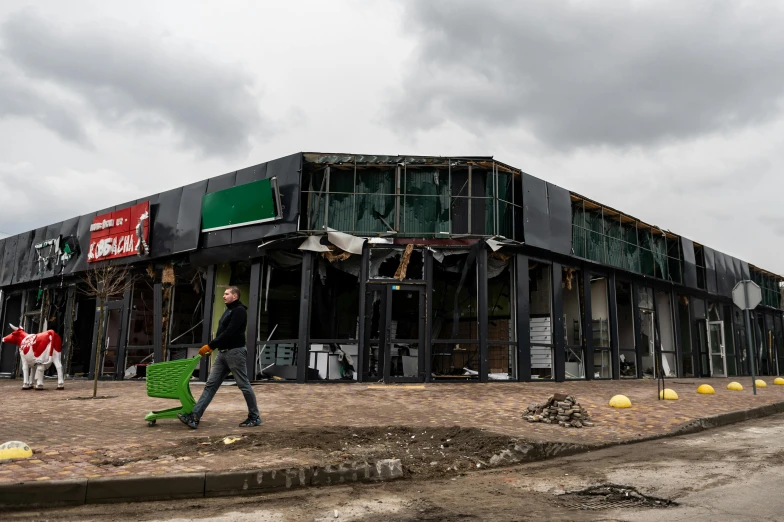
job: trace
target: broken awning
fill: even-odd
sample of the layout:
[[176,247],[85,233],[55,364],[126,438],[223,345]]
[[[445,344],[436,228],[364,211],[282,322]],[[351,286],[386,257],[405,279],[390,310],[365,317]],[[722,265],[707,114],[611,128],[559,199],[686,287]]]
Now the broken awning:
[[[328,241],[345,252],[353,254],[361,255],[364,244],[366,239],[357,237],[352,235],[336,231],[328,228],[327,233]],[[307,238],[297,249],[317,252],[325,252],[331,250],[326,245],[320,244],[321,236],[314,235]]]

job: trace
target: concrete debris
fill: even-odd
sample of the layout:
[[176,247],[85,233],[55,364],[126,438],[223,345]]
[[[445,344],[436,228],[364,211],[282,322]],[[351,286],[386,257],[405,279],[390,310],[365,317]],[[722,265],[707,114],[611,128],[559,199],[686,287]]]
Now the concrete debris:
[[522,415],[523,418],[530,422],[541,422],[549,424],[557,424],[563,427],[571,427],[575,428],[590,427],[594,425],[587,410],[581,406],[573,396],[560,394],[556,394],[550,396],[546,402],[542,404],[530,404]]

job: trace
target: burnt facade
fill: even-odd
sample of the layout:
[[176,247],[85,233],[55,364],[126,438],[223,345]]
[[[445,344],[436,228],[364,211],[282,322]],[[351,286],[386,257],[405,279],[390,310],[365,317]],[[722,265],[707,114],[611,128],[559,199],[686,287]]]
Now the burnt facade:
[[[731,293],[736,282],[752,278],[763,290],[763,303],[752,312],[751,333],[758,374],[779,375],[784,369],[784,328],[780,291],[781,277],[525,173],[488,157],[453,158],[302,153],[275,160],[0,240],[0,315],[5,335],[13,322],[30,331],[52,328],[62,335],[67,375],[119,379],[143,376],[145,363],[191,356],[213,336],[223,306],[219,296],[227,285],[237,285],[248,308],[248,370],[258,381],[512,381],[745,375],[750,372],[751,353],[742,312],[732,304]],[[134,284],[103,301],[85,289],[84,280],[97,266],[125,265]],[[15,346],[0,347],[0,377],[16,377],[18,362]],[[149,209],[147,217],[134,213],[118,244],[110,229],[126,225],[132,209]],[[200,373],[205,378],[209,362],[205,360]]]

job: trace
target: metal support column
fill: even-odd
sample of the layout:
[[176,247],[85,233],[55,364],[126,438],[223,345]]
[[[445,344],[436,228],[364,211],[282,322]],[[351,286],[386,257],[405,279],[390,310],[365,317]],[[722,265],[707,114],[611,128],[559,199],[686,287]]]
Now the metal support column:
[[642,378],[642,352],[641,325],[639,307],[639,285],[635,282],[631,282],[632,292],[632,312],[634,328],[635,348],[636,378]]
[[[135,290],[135,285],[126,290],[123,296],[121,314],[121,321],[119,331],[117,363],[115,369],[115,380],[123,380],[126,366],[128,331],[128,326],[130,323],[130,317],[132,297]],[[108,319],[106,312],[104,318],[105,324]]]
[[425,250],[424,254],[425,272],[426,287],[425,304],[426,308],[425,331],[425,345],[423,350],[424,354],[424,378],[425,382],[432,382],[432,345],[433,289],[433,256],[431,250]]
[[[209,265],[205,283],[203,300],[202,345],[208,344],[211,340],[212,332],[213,305],[215,293],[215,273],[216,269],[215,265]],[[209,372],[209,358],[205,357],[200,361],[199,374],[199,381],[206,382]]]
[[297,357],[297,381],[305,384],[307,377],[309,338],[310,315],[312,296],[312,279],[314,259],[314,254],[309,251],[303,251],[302,258],[302,273],[299,315],[298,342]]
[[[62,342],[62,347],[61,358],[64,376],[70,374],[70,364],[73,345],[72,341],[73,319],[73,314],[76,296],[76,287],[70,286],[67,291],[66,298],[66,304]],[[0,317],[2,316],[0,311]]]
[[248,302],[247,304],[248,308],[247,314],[248,320],[246,344],[247,356],[246,364],[248,377],[252,381],[256,380],[256,366],[255,368],[258,334],[258,324],[261,280],[262,276],[262,265],[261,261],[257,259],[251,265]]
[[153,339],[154,345],[153,362],[156,363],[163,362],[163,327],[162,304],[162,285],[160,282],[156,282],[153,287],[154,301],[154,328]]
[[682,357],[681,330],[679,305],[677,297],[677,294],[672,286],[670,288],[670,296],[673,325],[673,330],[676,358],[676,375],[679,377],[683,377]]
[[516,267],[515,271],[516,275],[516,315],[517,349],[518,381],[531,381],[530,321],[529,280],[529,262],[528,257],[522,254],[516,254],[515,259]]
[[358,345],[357,359],[355,369],[358,382],[364,382],[365,373],[363,370],[365,367],[365,352],[368,346],[366,336],[366,320],[365,309],[367,305],[367,295],[366,297],[370,255],[370,247],[366,241],[363,245],[359,278],[359,284]]
[[564,333],[563,302],[563,294],[561,285],[562,277],[562,265],[558,263],[553,263],[551,277],[552,313],[552,334],[553,352],[554,356],[553,361],[553,374],[555,382],[563,382],[565,379],[565,359],[566,341]]
[[487,382],[488,378],[489,362],[488,329],[488,292],[487,269],[487,248],[481,247],[477,254],[477,278],[478,300],[478,323],[479,345],[479,378],[480,382]]
[[582,343],[584,347],[584,371],[586,380],[593,380],[595,371],[594,366],[594,352],[593,339],[592,316],[591,272],[583,270],[583,297],[584,309],[582,335]]
[[617,306],[617,298],[616,275],[614,270],[608,278],[608,299],[609,305],[610,337],[612,368],[612,379],[616,380],[620,380],[620,369],[619,338]]

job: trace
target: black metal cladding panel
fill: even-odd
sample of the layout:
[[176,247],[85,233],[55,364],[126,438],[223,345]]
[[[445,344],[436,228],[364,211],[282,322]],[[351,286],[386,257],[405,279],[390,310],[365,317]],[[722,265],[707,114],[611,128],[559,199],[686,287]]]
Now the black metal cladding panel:
[[[63,223],[62,222],[50,225],[44,230],[42,239],[34,238],[33,246],[44,240],[56,239],[60,234]],[[50,263],[48,268],[41,274],[39,274],[39,267],[37,263],[37,254],[34,253],[34,259],[32,279],[36,280],[53,276],[56,266],[54,262]]]
[[177,224],[183,188],[181,187],[159,194],[158,201],[155,205],[151,207],[152,228],[150,236],[150,254],[152,258],[170,255],[173,250],[177,228]]
[[749,280],[751,279],[749,266],[747,262],[743,261],[740,261],[741,269],[742,276],[744,280]]
[[545,249],[549,249],[550,245],[550,222],[548,214],[547,189],[545,181],[525,173],[523,173],[523,204],[524,226],[524,235],[525,243],[532,246]]
[[4,268],[3,262],[5,247],[6,239],[0,239],[0,285],[2,285],[2,283]]
[[198,249],[201,232],[201,217],[202,199],[206,192],[208,180],[203,180],[183,187],[182,192],[177,219],[177,228],[172,253],[176,253],[194,250]]
[[716,267],[717,287],[718,295],[726,297],[731,297],[731,290],[732,288],[729,283],[729,277],[727,273],[726,258],[727,256],[721,252],[715,251]]
[[734,258],[733,258],[735,274],[736,279],[736,283],[745,279],[744,277],[742,265],[742,261],[740,259]]
[[29,275],[32,269],[32,241],[36,231],[29,231],[18,235],[18,239],[16,247],[16,258],[12,283],[13,284],[29,281],[30,277]]
[[261,163],[261,164],[236,171],[235,186],[243,185],[252,182],[261,180],[267,178],[267,163]]
[[5,239],[5,247],[2,260],[2,279],[0,279],[0,286],[6,286],[11,284],[13,278],[16,259],[16,249],[19,236],[18,235],[12,236]]
[[550,228],[550,250],[554,252],[566,255],[571,254],[572,244],[572,209],[570,192],[556,185],[547,183],[547,198],[549,206]]
[[716,268],[715,251],[708,247],[704,247],[706,270],[706,288],[709,293],[713,294],[717,294],[718,292],[716,277]]
[[295,232],[299,229],[300,197],[300,184],[302,164],[302,155],[298,153],[237,172],[236,186],[258,179],[276,177],[281,197],[282,213],[282,219],[268,223],[243,227],[232,229],[232,244],[261,240],[267,237]]
[[87,270],[88,266],[87,260],[90,242],[90,227],[94,218],[99,214],[93,213],[81,216],[80,217],[77,225],[76,234],[79,244],[80,254],[76,259],[68,264],[64,269],[65,274],[74,273]]
[[[231,244],[232,229],[227,229],[203,234],[202,248],[216,247]],[[230,188],[235,186],[236,178],[236,172],[232,172],[208,180],[208,184],[206,192],[207,194]],[[201,230],[201,221],[199,225]]]
[[683,255],[683,263],[684,285],[688,287],[696,289],[697,287],[696,260],[694,250],[693,242],[687,238],[681,237],[681,243]]
[[44,241],[44,240],[48,239],[47,232],[48,227],[42,227],[34,231],[29,253],[30,261],[29,261],[31,268],[27,273],[17,275],[17,282],[25,282],[40,279],[39,270],[39,266],[37,260],[37,254],[34,245]]

